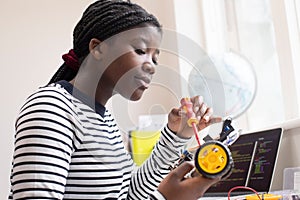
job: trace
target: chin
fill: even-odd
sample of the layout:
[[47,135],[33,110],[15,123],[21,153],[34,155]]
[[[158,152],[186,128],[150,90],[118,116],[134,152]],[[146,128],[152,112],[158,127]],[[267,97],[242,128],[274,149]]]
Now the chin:
[[133,101],[137,101],[141,99],[144,91],[138,90],[136,91],[130,96],[130,100]]
[[131,96],[130,99],[132,101],[136,101],[140,100],[142,96]]

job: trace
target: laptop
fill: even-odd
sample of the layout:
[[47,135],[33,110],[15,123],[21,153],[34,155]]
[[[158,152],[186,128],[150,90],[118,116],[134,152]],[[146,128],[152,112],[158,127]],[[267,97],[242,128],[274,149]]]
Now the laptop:
[[[201,199],[223,199],[220,197],[227,197],[228,191],[236,186],[245,186],[250,187],[259,192],[270,192],[272,187],[272,181],[274,177],[274,173],[279,150],[279,148],[282,136],[282,128],[275,128],[271,129],[243,134],[242,134],[234,144],[229,147],[234,161],[234,167],[230,176],[209,188]],[[239,190],[231,191],[231,196],[238,196],[242,195],[253,194],[253,192],[246,190]],[[214,197],[212,198],[204,198],[206,197]]]

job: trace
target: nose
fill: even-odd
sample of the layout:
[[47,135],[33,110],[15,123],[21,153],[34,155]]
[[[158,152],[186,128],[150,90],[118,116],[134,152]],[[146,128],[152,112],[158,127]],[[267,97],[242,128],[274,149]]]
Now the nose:
[[153,63],[145,62],[147,63],[144,63],[142,67],[143,71],[144,71],[152,75],[153,74],[155,73],[155,68]]
[[148,58],[147,61],[143,63],[142,67],[143,71],[144,71],[152,75],[153,74],[155,73],[155,65],[152,60],[152,59],[149,60]]

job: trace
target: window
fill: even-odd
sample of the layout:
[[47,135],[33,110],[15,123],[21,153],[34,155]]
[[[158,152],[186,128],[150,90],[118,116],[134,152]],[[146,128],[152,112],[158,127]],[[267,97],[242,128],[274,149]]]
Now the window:
[[[278,1],[266,0],[253,0],[249,1],[231,0],[208,0],[196,1],[192,0],[187,4],[178,0],[175,4],[175,8],[177,20],[177,31],[189,37],[196,42],[210,55],[234,51],[247,58],[253,65],[256,74],[257,82],[257,90],[255,99],[247,112],[236,119],[244,130],[256,129],[266,127],[299,117],[300,115],[300,82],[299,78],[300,70],[300,24],[300,2],[296,0],[282,0]],[[181,61],[180,68],[184,73],[185,79],[188,80],[188,75],[193,70],[186,70],[187,62]],[[179,14],[185,9],[185,15]],[[178,48],[180,49],[181,45],[179,40]]]

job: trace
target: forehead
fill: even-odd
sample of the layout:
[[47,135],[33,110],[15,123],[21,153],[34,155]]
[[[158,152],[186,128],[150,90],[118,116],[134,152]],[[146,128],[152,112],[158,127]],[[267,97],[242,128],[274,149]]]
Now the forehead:
[[148,46],[146,47],[149,48],[159,48],[162,38],[162,34],[160,30],[156,27],[148,26],[147,27],[135,28],[122,32],[112,37],[111,39],[115,41],[118,45],[131,43],[129,44],[137,44],[142,43]]

